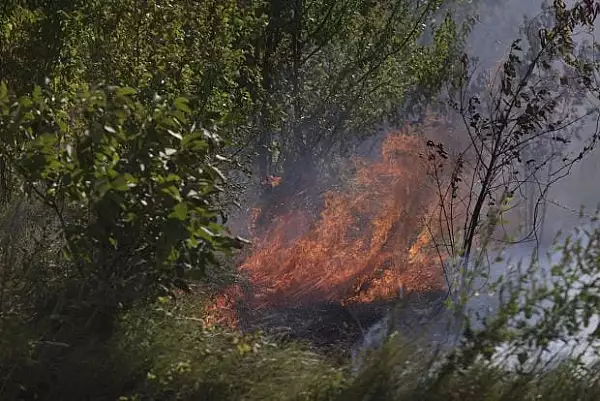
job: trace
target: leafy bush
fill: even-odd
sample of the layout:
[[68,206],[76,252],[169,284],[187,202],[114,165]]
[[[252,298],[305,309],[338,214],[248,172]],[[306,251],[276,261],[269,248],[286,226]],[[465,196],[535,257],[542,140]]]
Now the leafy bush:
[[[122,372],[127,366],[119,358],[103,359],[119,312],[167,293],[174,287],[186,288],[184,277],[191,270],[202,272],[216,262],[216,253],[226,253],[241,244],[241,240],[231,237],[224,228],[219,198],[224,177],[217,164],[228,162],[216,152],[223,142],[217,135],[199,127],[191,121],[189,107],[184,97],[167,102],[157,97],[151,105],[137,101],[133,89],[113,87],[91,90],[84,86],[70,92],[59,92],[36,87],[30,95],[17,97],[2,83],[0,87],[0,127],[3,141],[0,145],[0,158],[12,188],[3,187],[15,204],[5,204],[0,249],[1,261],[0,324],[4,337],[0,349],[3,393],[44,396],[48,394],[87,394],[89,385],[107,372]],[[110,375],[106,388],[109,393],[120,382]]]
[[218,196],[224,176],[216,165],[227,160],[215,153],[222,142],[218,135],[190,122],[190,109],[185,98],[177,98],[170,104],[158,98],[149,106],[136,101],[134,89],[113,87],[97,90],[82,89],[66,94],[47,91],[37,87],[31,96],[13,97],[3,84],[0,88],[0,121],[6,141],[1,154],[9,160],[27,194],[48,207],[58,221],[65,240],[65,256],[72,266],[72,275],[85,282],[86,301],[96,300],[99,306],[110,308],[130,304],[141,296],[149,298],[174,286],[184,287],[183,275],[186,270],[205,268],[216,261],[214,252],[227,252],[241,242],[227,235],[221,223]]

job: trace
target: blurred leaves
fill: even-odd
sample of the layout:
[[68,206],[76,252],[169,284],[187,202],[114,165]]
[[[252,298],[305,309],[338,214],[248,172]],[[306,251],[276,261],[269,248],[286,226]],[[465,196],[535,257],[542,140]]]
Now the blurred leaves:
[[[84,87],[69,93],[57,93],[50,89],[37,87],[32,96],[16,97],[10,94],[4,96],[0,108],[8,111],[0,119],[6,137],[13,146],[2,155],[12,160],[27,193],[38,198],[51,208],[62,222],[70,255],[84,272],[116,280],[123,290],[137,288],[150,289],[184,283],[176,279],[175,267],[183,264],[188,268],[202,269],[215,260],[211,253],[228,251],[241,243],[228,235],[219,220],[220,209],[218,198],[225,178],[215,165],[224,161],[213,156],[224,142],[217,134],[209,134],[191,121],[192,115],[185,99],[179,97],[174,101],[158,100],[148,105],[141,103],[130,88],[109,87],[92,90]],[[172,135],[175,129],[181,134]]]

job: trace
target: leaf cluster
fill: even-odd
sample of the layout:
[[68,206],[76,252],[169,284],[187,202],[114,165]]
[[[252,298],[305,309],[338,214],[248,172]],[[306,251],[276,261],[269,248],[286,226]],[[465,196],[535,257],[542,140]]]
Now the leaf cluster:
[[202,270],[217,262],[215,253],[228,251],[242,243],[227,234],[222,224],[224,220],[218,199],[225,177],[220,167],[229,161],[217,152],[224,142],[218,135],[194,123],[187,99],[182,97],[169,101],[157,97],[150,106],[138,101],[135,89],[125,87],[107,87],[93,90],[85,87],[71,93],[59,93],[37,87],[30,96],[14,97],[2,83],[0,101],[1,127],[5,139],[2,156],[10,160],[26,194],[44,203],[60,221],[65,240],[65,256],[71,261],[78,276],[96,284],[110,287],[116,302],[130,302],[141,294],[151,295],[175,285],[184,288],[184,271]]

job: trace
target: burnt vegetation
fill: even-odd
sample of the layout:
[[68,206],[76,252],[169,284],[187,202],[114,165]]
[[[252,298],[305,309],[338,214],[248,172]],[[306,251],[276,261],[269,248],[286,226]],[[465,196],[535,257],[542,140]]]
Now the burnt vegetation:
[[[524,17],[510,45],[478,51],[477,25],[488,19],[504,29],[513,23],[496,1],[424,0],[152,0],[6,1],[0,3],[0,400],[8,400],[558,400],[599,400],[600,228],[594,215],[582,211],[576,229],[553,242],[552,191],[594,155],[600,132],[599,46],[593,40],[600,4],[592,0],[542,2],[536,15]],[[515,244],[532,253],[516,264],[499,256]],[[552,260],[543,259],[543,250],[556,250]],[[476,57],[498,51],[492,60]]]

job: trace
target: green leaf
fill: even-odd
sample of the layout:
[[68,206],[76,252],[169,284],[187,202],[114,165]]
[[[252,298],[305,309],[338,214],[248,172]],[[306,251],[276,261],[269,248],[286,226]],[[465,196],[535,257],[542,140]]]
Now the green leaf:
[[178,188],[172,185],[171,185],[161,189],[161,192],[166,194],[170,196],[174,199],[178,201],[181,201],[181,196]]
[[57,139],[55,135],[49,133],[45,133],[35,138],[35,139],[32,143],[33,146],[39,149],[47,150],[51,150],[52,149],[48,149],[53,146],[57,143]]
[[131,222],[136,220],[137,216],[135,213],[130,212],[126,214],[124,221],[127,222]]
[[119,88],[116,93],[118,97],[119,96],[127,96],[132,95],[136,93],[136,90],[130,87],[121,87],[123,88]]
[[8,98],[8,91],[6,83],[3,81],[1,81],[0,84],[0,101],[6,101]]
[[188,206],[187,202],[183,201],[176,205],[173,211],[173,212],[170,213],[168,217],[184,221],[186,220],[188,213]]
[[109,243],[116,249],[117,247],[117,243],[116,239],[111,236],[111,237],[108,238]]
[[39,102],[40,101],[42,97],[42,93],[41,88],[37,85],[33,88],[32,98],[35,102]]
[[181,146],[186,149],[200,151],[208,148],[208,143],[204,138],[202,132],[195,132],[189,134],[184,137]]
[[208,242],[212,242],[215,235],[214,233],[207,228],[205,227],[200,227],[200,228],[197,233],[199,237],[203,239]]
[[129,182],[125,176],[126,175],[119,175],[111,182],[111,186],[113,190],[124,192],[122,191],[127,191],[129,188]]
[[176,109],[188,114],[192,112],[189,106],[188,105],[188,99],[184,97],[179,97],[175,99],[174,104],[174,105]]
[[20,98],[18,102],[21,107],[26,108],[26,109],[31,107],[33,104],[32,100],[29,98],[25,96],[24,96]]
[[122,174],[130,185],[130,188],[132,185],[130,184],[136,185],[138,181],[134,176],[129,173]]

